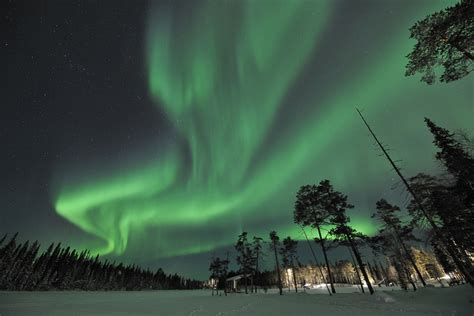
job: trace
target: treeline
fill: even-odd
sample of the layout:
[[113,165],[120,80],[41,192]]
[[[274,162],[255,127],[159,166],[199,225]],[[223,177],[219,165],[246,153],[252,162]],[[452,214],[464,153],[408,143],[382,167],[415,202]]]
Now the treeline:
[[40,253],[40,245],[36,240],[33,244],[28,241],[22,243],[17,241],[17,233],[8,242],[6,234],[0,241],[0,290],[46,290],[150,290],[173,289],[193,289],[202,288],[202,282],[184,278],[176,274],[165,274],[161,268],[154,272],[142,269],[138,266],[99,260],[99,255],[93,257],[88,250],[79,252],[69,247],[62,247],[60,243],[50,245],[44,252]]
[[[474,285],[473,259],[474,247],[474,159],[472,155],[473,140],[463,134],[454,134],[427,119],[425,121],[434,138],[433,142],[439,149],[435,157],[445,166],[447,173],[440,177],[423,174],[419,174],[406,180],[398,168],[361,115],[365,123],[383,152],[401,179],[411,197],[405,213],[397,206],[382,198],[375,203],[373,216],[380,224],[379,234],[370,237],[354,229],[347,212],[355,207],[348,202],[348,197],[342,193],[335,190],[329,180],[322,180],[319,184],[303,185],[297,193],[293,216],[294,222],[299,226],[307,241],[315,263],[313,271],[314,279],[326,284],[329,294],[336,293],[334,282],[341,279],[357,281],[363,293],[366,286],[370,293],[374,293],[373,282],[396,283],[406,290],[410,285],[416,292],[418,283],[426,287],[425,277],[441,280],[440,265],[453,282],[464,281]],[[283,283],[298,290],[298,285],[306,281],[297,275],[302,271],[297,255],[297,241],[287,237],[282,242],[276,232],[272,230],[268,237],[268,244],[275,262],[276,283],[281,295]],[[259,259],[262,255],[263,239],[259,237],[249,239],[247,231],[238,236],[235,246],[237,253],[236,262],[243,277],[245,293],[256,290],[255,282],[259,273]],[[218,281],[215,287],[227,290],[226,280],[229,260],[222,260],[217,257],[212,259],[210,267],[211,277]],[[349,271],[347,264],[336,267],[329,262],[328,250],[336,247],[346,247],[351,261]],[[430,260],[430,255],[417,253],[412,247],[410,243],[422,241],[416,236],[415,231],[425,232],[425,242],[430,243],[436,260]],[[361,252],[362,246],[371,249],[375,259],[373,267],[364,258]],[[320,265],[310,242],[312,238],[322,250],[324,263]],[[309,237],[305,229],[316,235]],[[388,261],[385,267],[379,264],[383,261]],[[354,273],[348,273],[352,269]]]
[[[326,266],[322,264],[316,265],[314,263],[304,264],[298,262],[294,269],[290,268],[281,269],[281,279],[283,287],[288,288],[288,291],[304,288],[304,286],[311,287],[315,285],[324,286],[328,279],[328,275]],[[371,281],[378,286],[388,286],[401,285],[399,281],[399,276],[395,266],[390,259],[373,258],[373,260],[365,260],[364,265]],[[361,272],[353,260],[343,259],[330,263],[330,267],[333,281],[336,287],[342,287],[350,285],[356,285],[360,288],[361,280],[360,278]],[[443,277],[445,277],[445,273],[434,254],[429,252],[417,249],[413,246],[410,250],[424,278],[438,280]],[[256,287],[264,289],[278,285],[278,279],[276,271],[259,271],[254,274],[255,281],[254,293]],[[239,275],[239,271],[229,271],[227,278]],[[415,271],[408,266],[409,273],[414,275]],[[297,286],[295,289],[295,278]]]

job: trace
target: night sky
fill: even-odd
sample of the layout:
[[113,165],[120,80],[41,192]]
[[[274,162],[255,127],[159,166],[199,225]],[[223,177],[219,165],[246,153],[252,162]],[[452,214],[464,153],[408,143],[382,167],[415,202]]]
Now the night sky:
[[473,133],[473,76],[447,84],[426,85],[416,77],[404,77],[406,56],[414,45],[407,30],[416,21],[455,2],[434,0],[403,1],[254,1],[50,1],[1,1],[0,16],[1,109],[0,234],[19,232],[22,239],[38,240],[45,245],[54,241],[148,267],[162,266],[169,271],[200,277],[207,274],[208,258],[234,243],[240,231],[267,238],[270,229],[299,239],[303,238],[292,220],[294,198],[299,186],[329,178],[337,190],[344,192],[355,207],[349,214],[356,229],[373,234],[377,228],[370,218],[377,200],[382,197],[404,206],[408,198],[386,161],[382,158],[354,109],[357,105],[408,176],[421,172],[437,173],[442,170],[434,158],[432,139],[422,119],[426,116],[450,130],[464,129]]

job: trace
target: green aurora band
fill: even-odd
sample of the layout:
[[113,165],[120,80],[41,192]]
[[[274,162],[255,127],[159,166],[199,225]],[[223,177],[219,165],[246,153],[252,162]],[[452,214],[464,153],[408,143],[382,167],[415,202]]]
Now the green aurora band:
[[[376,229],[369,217],[375,198],[387,194],[393,176],[383,159],[378,156],[354,111],[355,105],[365,109],[368,117],[379,131],[393,130],[401,133],[382,133],[382,138],[397,150],[397,155],[410,161],[406,166],[407,172],[430,171],[437,169],[431,158],[433,150],[421,119],[426,114],[450,126],[469,127],[468,114],[473,108],[469,104],[468,81],[428,88],[416,78],[404,78],[405,56],[413,44],[407,37],[407,26],[428,13],[446,6],[446,2],[426,3],[401,18],[385,35],[390,38],[372,49],[369,68],[346,58],[351,45],[357,45],[357,39],[348,40],[346,51],[339,51],[334,56],[347,70],[336,70],[328,76],[328,65],[314,66],[315,56],[326,49],[321,43],[324,34],[332,32],[330,20],[337,6],[331,1],[285,1],[269,3],[265,1],[199,1],[189,13],[165,3],[152,6],[148,20],[146,59],[150,95],[157,107],[164,110],[175,128],[176,144],[161,149],[159,158],[147,163],[136,163],[119,168],[114,173],[93,177],[87,182],[60,183],[55,195],[55,208],[59,214],[85,231],[105,241],[105,245],[93,251],[119,255],[153,238],[153,257],[167,257],[204,252],[232,244],[242,230],[266,237],[270,229],[301,239],[301,234],[292,222],[292,204],[299,185],[329,178],[357,207],[351,214],[355,228],[370,235]],[[327,79],[337,82],[337,87],[330,95],[316,87]],[[429,104],[454,104],[458,111],[446,116],[440,105],[433,109]],[[402,134],[406,132],[416,136],[407,141]],[[311,63],[311,76],[304,73]]]

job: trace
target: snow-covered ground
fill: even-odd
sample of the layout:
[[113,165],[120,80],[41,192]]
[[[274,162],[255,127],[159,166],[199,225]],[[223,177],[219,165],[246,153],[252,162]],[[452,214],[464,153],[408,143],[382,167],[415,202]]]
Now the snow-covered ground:
[[355,288],[340,288],[338,294],[330,296],[322,290],[318,289],[296,294],[285,291],[283,296],[277,295],[275,291],[257,294],[231,294],[227,296],[211,296],[209,290],[181,291],[105,292],[0,292],[0,316],[21,315],[183,315],[189,316],[218,315],[255,315],[264,316],[283,315],[287,316],[300,315],[351,315],[394,315],[398,316],[419,315],[447,315],[451,316],[474,315],[474,290],[468,285],[449,288],[427,288],[414,292],[407,292],[385,288],[382,292],[379,287],[376,295],[357,293]]

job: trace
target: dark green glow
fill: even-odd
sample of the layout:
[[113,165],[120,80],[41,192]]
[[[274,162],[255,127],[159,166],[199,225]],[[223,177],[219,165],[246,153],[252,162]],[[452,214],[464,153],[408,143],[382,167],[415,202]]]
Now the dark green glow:
[[[327,48],[320,45],[323,32],[331,32],[329,19],[334,9],[331,1],[285,1],[268,3],[264,1],[201,1],[191,16],[180,17],[161,7],[152,8],[148,23],[146,55],[150,96],[166,113],[175,126],[175,133],[189,145],[190,158],[179,147],[169,147],[160,159],[147,165],[92,179],[89,184],[62,184],[55,197],[55,205],[58,213],[87,232],[106,241],[106,246],[95,251],[122,254],[129,247],[152,238],[156,256],[164,257],[208,251],[232,243],[243,229],[264,237],[274,228],[282,236],[302,237],[299,228],[292,224],[292,205],[299,185],[329,178],[337,190],[349,194],[350,201],[356,205],[351,217],[356,229],[369,234],[376,230],[369,217],[375,200],[388,192],[393,175],[371,146],[371,141],[354,111],[355,106],[361,106],[384,140],[397,150],[397,156],[405,158],[407,171],[428,171],[436,168],[430,156],[433,149],[422,122],[423,115],[447,121],[454,126],[469,126],[470,103],[469,82],[461,82],[434,88],[418,83],[418,78],[404,78],[405,56],[413,44],[408,40],[407,28],[418,18],[447,4],[427,5],[420,14],[400,17],[400,26],[390,32],[390,40],[375,43],[371,50],[369,67],[362,68],[354,61],[348,64],[329,96],[322,97],[317,85],[325,80],[326,74],[316,71],[311,75],[315,85],[308,85],[290,102],[286,99],[307,65],[313,61],[318,52]],[[297,109],[303,113],[284,120],[284,126],[275,125],[279,112]],[[453,104],[457,111],[442,108],[443,104]],[[135,243],[129,244],[131,234]]]

